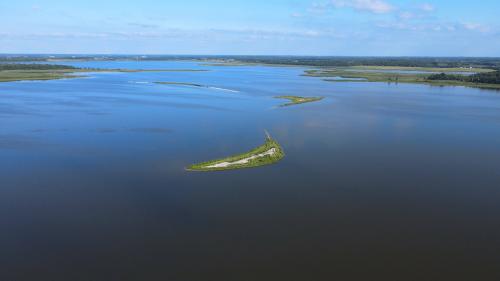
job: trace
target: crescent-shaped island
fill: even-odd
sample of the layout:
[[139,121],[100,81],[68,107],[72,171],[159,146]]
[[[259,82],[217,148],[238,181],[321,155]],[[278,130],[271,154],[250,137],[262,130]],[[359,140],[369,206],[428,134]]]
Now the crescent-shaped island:
[[187,171],[199,171],[203,172],[218,171],[233,170],[238,169],[251,168],[273,164],[281,160],[286,155],[279,143],[275,140],[266,132],[266,140],[264,144],[248,152],[228,157],[222,159],[203,162],[198,164],[194,164],[186,168]]

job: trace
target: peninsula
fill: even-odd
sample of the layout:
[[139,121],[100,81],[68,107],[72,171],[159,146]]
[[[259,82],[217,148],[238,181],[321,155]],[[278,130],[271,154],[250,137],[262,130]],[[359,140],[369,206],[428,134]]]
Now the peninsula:
[[99,72],[129,72],[127,73],[136,72],[199,72],[206,71],[208,70],[196,69],[155,69],[147,70],[125,69],[111,69],[89,68],[80,68],[67,65],[47,64],[39,64],[33,63],[29,64],[23,63],[0,63],[0,82],[28,81],[33,80],[50,80],[70,78],[76,78],[85,77],[84,73]]

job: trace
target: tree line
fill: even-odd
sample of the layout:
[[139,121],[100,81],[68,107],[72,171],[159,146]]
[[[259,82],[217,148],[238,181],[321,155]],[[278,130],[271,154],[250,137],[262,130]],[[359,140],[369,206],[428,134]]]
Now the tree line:
[[4,64],[0,64],[0,71],[5,70],[52,70],[71,69],[75,69],[75,67],[66,65],[44,64],[30,64],[10,63],[6,63]]
[[430,80],[437,80],[458,81],[476,83],[499,84],[500,84],[500,72],[498,69],[497,71],[482,73],[478,73],[473,75],[467,76],[461,75],[447,74],[443,73],[430,75],[427,79]]
[[467,68],[471,67],[496,69],[500,67],[500,58],[460,57],[353,57],[329,56],[226,56],[174,55],[97,55],[93,56],[85,55],[0,55],[0,61],[7,62],[49,61],[54,59],[63,60],[101,60],[105,61],[126,60],[149,61],[187,60],[208,61],[237,62],[245,63],[272,64],[323,67],[375,66],[412,67],[429,67],[452,68],[460,67]]

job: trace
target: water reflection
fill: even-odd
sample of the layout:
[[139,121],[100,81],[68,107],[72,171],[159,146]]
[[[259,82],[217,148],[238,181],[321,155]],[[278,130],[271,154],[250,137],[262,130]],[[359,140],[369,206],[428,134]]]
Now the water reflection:
[[[74,64],[90,67],[153,69],[162,68],[210,68],[210,72],[92,74],[92,78],[28,83],[0,83],[0,276],[7,280],[248,280],[409,280],[408,276],[420,280],[477,280],[477,276],[495,276],[498,272],[500,194],[498,190],[500,158],[500,96],[494,92],[475,89],[403,84],[332,82],[301,76],[301,68],[253,67],[210,67],[178,62],[82,62]],[[268,129],[284,148],[287,156],[281,163],[263,168],[217,173],[188,173],[183,169],[189,164],[245,151],[261,143],[264,129]],[[325,96],[324,101],[288,108],[278,108],[277,95]],[[238,93],[154,85],[155,80],[207,84],[240,91]],[[150,84],[132,84],[127,81],[144,81]]]

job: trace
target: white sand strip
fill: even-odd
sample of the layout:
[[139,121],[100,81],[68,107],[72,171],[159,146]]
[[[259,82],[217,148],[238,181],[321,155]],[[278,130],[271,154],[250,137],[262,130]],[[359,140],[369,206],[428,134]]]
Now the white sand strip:
[[270,155],[270,156],[274,155],[277,151],[277,149],[276,148],[272,148],[266,152],[248,157],[234,162],[224,162],[208,166],[204,167],[207,168],[225,168],[236,165],[241,165],[246,164],[252,160]]

